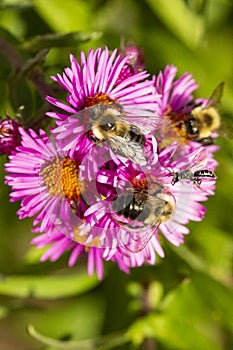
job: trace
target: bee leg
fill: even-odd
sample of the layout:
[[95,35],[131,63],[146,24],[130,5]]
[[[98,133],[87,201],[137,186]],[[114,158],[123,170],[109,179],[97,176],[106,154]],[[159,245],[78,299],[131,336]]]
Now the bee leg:
[[93,130],[89,130],[88,132],[88,136],[87,134],[89,140],[96,143],[102,141],[100,140],[95,136],[94,135],[92,131]]
[[197,179],[194,179],[194,185],[196,185],[200,190],[201,188],[201,186],[200,186],[202,182],[203,181],[199,178],[195,178]]
[[177,182],[179,181],[178,176],[178,175],[176,172],[173,176],[173,178],[171,182],[172,186],[173,185]]
[[211,137],[207,137],[205,138],[199,139],[198,142],[202,144],[204,146],[213,145],[214,143],[213,138]]

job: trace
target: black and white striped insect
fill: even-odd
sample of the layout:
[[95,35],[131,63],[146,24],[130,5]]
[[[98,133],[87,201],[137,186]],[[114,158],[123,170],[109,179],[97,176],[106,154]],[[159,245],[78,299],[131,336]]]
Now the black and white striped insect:
[[192,160],[188,165],[186,169],[174,172],[173,172],[168,168],[166,167],[170,174],[171,175],[168,175],[173,177],[171,182],[172,186],[181,181],[189,181],[191,182],[199,188],[201,184],[203,179],[210,179],[215,180],[216,178],[216,174],[211,170],[205,168],[207,164],[208,160],[208,154],[205,148],[200,150],[197,150],[197,151]]
[[184,170],[179,172],[175,172],[173,175],[173,178],[171,184],[174,185],[178,182],[184,180],[188,180],[193,182],[193,184],[198,186],[199,188],[200,186],[203,178],[209,178],[216,179],[216,175],[214,172],[207,169],[203,169],[205,170],[198,170],[193,172],[189,170]]

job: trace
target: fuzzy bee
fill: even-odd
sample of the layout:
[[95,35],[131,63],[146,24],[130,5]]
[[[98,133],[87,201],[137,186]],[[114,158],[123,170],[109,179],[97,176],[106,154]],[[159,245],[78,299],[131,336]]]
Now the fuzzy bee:
[[209,101],[205,107],[197,106],[193,109],[191,111],[187,118],[184,121],[184,126],[187,139],[195,141],[200,143],[205,146],[213,143],[212,134],[215,131],[219,129],[220,125],[220,118],[219,111],[220,101],[222,96],[224,84],[222,81],[215,89],[209,99]]
[[[131,240],[127,247],[127,249],[133,252],[139,252],[145,247],[160,224],[169,220],[170,220],[174,213],[175,209],[175,199],[171,194],[165,193],[163,186],[157,183],[153,183],[153,190],[151,195],[147,189],[141,190],[136,188],[129,190],[124,193],[119,195],[112,204],[112,209],[117,215],[129,220],[131,221],[127,225],[127,228],[131,234]],[[122,223],[119,218],[117,222]],[[127,224],[121,223],[125,226]]]
[[208,101],[207,105],[204,107],[199,104],[195,105],[193,109],[188,113],[184,113],[181,111],[172,112],[170,108],[168,108],[165,114],[165,118],[171,122],[170,128],[166,125],[166,137],[173,139],[180,139],[180,137],[185,140],[189,140],[201,143],[204,147],[205,146],[213,144],[212,133],[219,129],[220,125],[220,118],[219,111],[220,103],[223,92],[224,83],[222,81],[214,90],[211,96]]
[[[153,119],[145,116],[138,118],[138,125],[130,123],[123,112],[122,106],[116,103],[109,104],[98,104],[90,108],[90,128],[88,134],[90,140],[96,143],[106,141],[114,152],[120,155],[124,156],[140,166],[144,166],[148,163],[143,149],[145,142],[145,135],[149,131],[142,126],[147,123],[148,124],[153,125]],[[157,117],[154,118],[157,122]]]

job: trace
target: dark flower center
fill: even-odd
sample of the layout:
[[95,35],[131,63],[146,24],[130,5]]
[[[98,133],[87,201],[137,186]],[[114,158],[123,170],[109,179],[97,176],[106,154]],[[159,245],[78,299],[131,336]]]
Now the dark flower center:
[[148,183],[146,178],[137,178],[136,176],[132,178],[131,178],[130,182],[132,183],[134,189],[140,191],[148,191]]
[[108,96],[108,95],[101,92],[99,92],[93,96],[89,97],[86,98],[85,103],[85,107],[88,107],[86,108],[93,106],[97,104],[107,104],[111,103],[116,102]]

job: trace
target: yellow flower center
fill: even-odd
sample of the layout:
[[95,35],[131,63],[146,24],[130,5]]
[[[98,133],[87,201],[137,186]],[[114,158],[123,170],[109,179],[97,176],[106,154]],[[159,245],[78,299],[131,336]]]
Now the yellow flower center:
[[46,187],[47,187],[49,195],[67,198],[69,201],[74,200],[78,202],[80,201],[80,194],[84,189],[84,184],[79,182],[79,177],[78,179],[79,171],[79,165],[77,161],[73,160],[68,157],[62,158],[58,157],[54,157],[51,162],[46,164],[41,170],[40,175],[42,177]]
[[79,226],[75,226],[73,230],[74,232],[74,241],[78,242],[79,244],[87,246],[86,247],[86,251],[88,251],[90,247],[96,247],[101,248],[101,244],[98,238],[99,237],[95,237],[90,243],[86,244],[85,242],[87,238],[87,234],[83,235],[80,235],[81,230],[80,230]]

